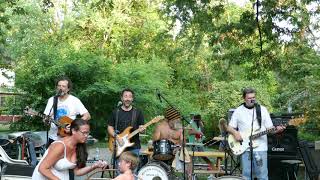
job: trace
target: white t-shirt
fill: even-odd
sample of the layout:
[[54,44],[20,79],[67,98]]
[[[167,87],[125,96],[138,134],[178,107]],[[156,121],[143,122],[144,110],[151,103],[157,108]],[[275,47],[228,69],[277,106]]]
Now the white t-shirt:
[[[75,119],[77,115],[83,115],[83,114],[88,112],[88,111],[84,106],[80,100],[76,97],[72,95],[69,95],[66,100],[60,101],[58,97],[57,112],[57,119],[59,120],[61,117],[66,116],[67,116],[72,119]],[[53,101],[54,97],[50,97],[52,98],[49,98],[47,105],[45,109],[44,114],[52,116],[53,114]],[[57,126],[53,123],[51,123],[51,126],[49,132],[49,138],[54,139],[52,140],[57,140],[58,138],[57,134],[58,130]]]
[[[253,114],[254,112],[254,119],[253,128],[254,132],[256,130],[263,131],[269,128],[273,128],[273,124],[269,113],[265,107],[261,105],[261,130],[258,121],[256,117],[256,109],[250,109],[246,108],[243,104],[236,109],[232,115],[229,125],[230,126],[234,128],[238,128],[239,133],[240,132],[249,131],[251,130],[251,126]],[[255,142],[257,142],[259,146],[253,149],[255,151],[267,151],[268,149],[267,139],[267,135],[263,135],[255,140]],[[252,133],[254,134],[258,133],[256,132],[257,133]]]

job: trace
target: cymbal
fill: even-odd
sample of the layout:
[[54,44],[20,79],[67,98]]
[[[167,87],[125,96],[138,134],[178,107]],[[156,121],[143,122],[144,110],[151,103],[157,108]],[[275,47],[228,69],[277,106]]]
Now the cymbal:
[[186,145],[193,146],[204,146],[204,144],[202,143],[186,143]]

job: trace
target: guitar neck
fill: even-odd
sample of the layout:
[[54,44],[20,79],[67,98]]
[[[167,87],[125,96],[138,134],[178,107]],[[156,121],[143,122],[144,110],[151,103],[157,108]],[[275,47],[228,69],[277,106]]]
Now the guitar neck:
[[145,128],[154,123],[151,121],[150,121],[144,125],[143,126],[143,127],[137,129],[128,135],[128,139],[130,139],[131,138],[137,134],[142,131],[142,128]]
[[55,124],[56,126],[61,127],[62,127],[61,124],[60,124],[54,120],[54,119],[47,115],[39,112],[38,111],[36,115],[44,119],[47,118],[49,118],[49,122],[51,122]]
[[[301,118],[290,119],[289,121],[282,122],[282,125],[285,127],[290,126],[288,125],[297,126],[300,124],[305,122],[306,121],[303,117]],[[278,128],[274,127],[273,128],[260,132],[251,136],[252,139],[255,139],[259,137],[269,133],[271,132],[275,132],[277,129]]]
[[267,130],[260,132],[251,136],[253,140],[254,139],[255,139],[261,136],[265,135],[269,133],[277,131],[276,130],[276,128],[274,127],[272,128],[271,128]]
[[46,115],[39,112],[37,112],[36,116],[38,116],[44,119],[45,118],[49,117],[50,119],[50,117]]

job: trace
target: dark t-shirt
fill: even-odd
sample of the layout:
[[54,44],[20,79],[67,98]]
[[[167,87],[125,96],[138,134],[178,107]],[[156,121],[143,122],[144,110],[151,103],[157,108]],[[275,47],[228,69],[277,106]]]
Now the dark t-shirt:
[[[118,134],[123,132],[127,127],[131,126],[133,127],[132,131],[133,131],[139,128],[139,126],[144,124],[144,118],[142,113],[140,110],[133,108],[129,111],[125,111],[121,108],[119,108],[117,128],[117,130]],[[137,134],[130,139],[130,142],[133,142],[134,144],[133,146],[126,149],[127,151],[129,150],[136,149],[140,149],[141,147],[140,143],[139,134]],[[113,127],[115,128],[116,117],[117,111],[118,109],[114,109],[109,119],[108,124],[108,125]],[[133,111],[136,111],[135,120],[133,120]],[[134,125],[132,121],[132,119],[135,123]]]

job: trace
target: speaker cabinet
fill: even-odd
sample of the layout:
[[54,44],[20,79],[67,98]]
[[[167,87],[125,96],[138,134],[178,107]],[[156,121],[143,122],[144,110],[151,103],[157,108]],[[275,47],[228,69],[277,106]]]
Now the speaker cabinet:
[[287,157],[286,156],[297,156],[297,149],[298,145],[297,134],[297,129],[293,127],[288,127],[281,133],[276,134],[268,135],[268,155],[280,156],[284,156],[286,159]]
[[289,167],[284,163],[282,163],[282,160],[300,160],[298,153],[297,129],[293,127],[287,127],[282,133],[276,134],[268,135],[268,168],[269,180],[281,180],[286,179],[294,177],[294,173],[297,173],[297,166],[293,165]]

